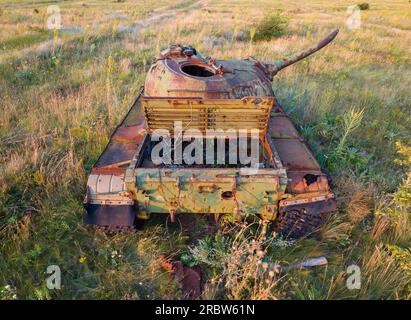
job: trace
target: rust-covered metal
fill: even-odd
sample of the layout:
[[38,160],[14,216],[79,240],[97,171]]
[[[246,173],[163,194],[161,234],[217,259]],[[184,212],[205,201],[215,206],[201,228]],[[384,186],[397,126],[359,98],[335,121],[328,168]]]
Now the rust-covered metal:
[[[168,213],[172,221],[177,214],[185,212],[196,214],[228,215],[238,220],[252,214],[267,220],[275,221],[278,230],[293,236],[307,236],[316,230],[325,215],[336,209],[334,195],[330,189],[327,176],[322,170],[296,129],[275,98],[271,81],[278,71],[316,52],[331,42],[337,36],[337,29],[315,46],[291,57],[273,62],[260,62],[252,58],[240,60],[220,60],[202,56],[191,46],[174,45],[160,53],[154,60],[148,72],[144,87],[124,120],[115,130],[106,148],[92,169],[87,186],[85,222],[105,228],[128,227],[139,220],[148,220],[153,213]],[[232,139],[227,130],[257,129],[258,133],[260,163],[256,172],[251,173],[241,165],[197,164],[188,165],[183,163],[158,165],[151,159],[150,152],[155,145],[151,135],[157,130],[167,130],[174,135],[176,121],[184,130],[193,129],[202,134],[210,130],[222,130],[223,139]]]
[[[177,99],[144,97],[141,102],[146,122],[147,131],[151,132],[157,129],[166,129],[174,133],[174,128],[176,121],[180,121],[185,130],[192,129],[196,129],[205,135],[207,130],[214,130],[221,129],[225,131],[229,129],[236,131],[242,129],[258,129],[261,135],[264,135],[268,127],[271,109],[274,102],[274,97],[245,97],[241,99],[214,99],[192,98],[179,98]],[[246,117],[238,116],[245,113]]]
[[196,299],[200,298],[202,290],[202,281],[203,275],[202,271],[199,266],[189,267],[186,266],[180,261],[173,260],[160,257],[161,266],[170,274],[173,281],[180,285],[183,296],[183,299]]
[[281,70],[307,57],[318,51],[328,45],[338,34],[339,30],[337,29],[332,32],[325,38],[315,45],[301,52],[289,57],[271,62],[263,62],[263,64],[267,69],[269,76],[271,79]]

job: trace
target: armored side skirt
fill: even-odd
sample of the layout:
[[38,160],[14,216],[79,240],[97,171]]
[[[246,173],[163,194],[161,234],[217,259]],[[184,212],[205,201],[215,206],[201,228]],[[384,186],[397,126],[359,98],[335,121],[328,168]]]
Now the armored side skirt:
[[87,203],[83,205],[85,209],[83,218],[83,222],[86,224],[104,226],[123,226],[125,227],[130,226],[134,226],[136,214],[136,209],[134,205],[109,205],[91,204]]

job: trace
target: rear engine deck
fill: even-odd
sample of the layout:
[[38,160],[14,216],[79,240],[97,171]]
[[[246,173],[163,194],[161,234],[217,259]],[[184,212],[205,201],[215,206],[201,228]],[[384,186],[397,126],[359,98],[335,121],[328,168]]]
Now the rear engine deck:
[[[275,220],[278,215],[291,209],[329,211],[335,208],[334,196],[329,188],[327,178],[292,124],[272,96],[265,99],[251,97],[236,100],[180,99],[166,99],[144,98],[140,96],[136,101],[123,121],[115,130],[105,150],[93,168],[89,179],[87,195],[85,201],[86,205],[110,206],[118,211],[123,206],[128,206],[122,222],[128,224],[133,218],[133,213],[139,219],[148,219],[152,213],[169,213],[171,217],[180,212],[187,212],[203,214],[229,214],[237,216],[253,213],[267,220]],[[167,129],[173,133],[175,129],[174,120],[180,121],[184,129],[193,129],[193,139],[203,134],[209,129],[232,129],[257,128],[257,136],[259,148],[258,166],[226,163],[231,153],[226,151],[223,156],[225,160],[223,164],[216,162],[200,164],[175,163],[177,156],[173,153],[171,157],[172,163],[155,164],[151,158],[151,152],[158,142],[151,139],[156,129]],[[105,213],[98,213],[103,209],[97,208],[85,218],[86,222],[94,224],[110,221]],[[233,138],[229,131],[217,131],[215,138],[222,135],[226,144]],[[190,140],[181,143],[183,147],[192,142]],[[204,146],[210,141],[204,138]],[[169,117],[174,111],[175,117]]]

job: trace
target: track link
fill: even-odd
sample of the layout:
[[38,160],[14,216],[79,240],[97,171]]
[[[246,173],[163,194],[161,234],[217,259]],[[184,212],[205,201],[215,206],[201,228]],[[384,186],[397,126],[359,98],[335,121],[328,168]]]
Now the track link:
[[286,236],[289,236],[293,238],[311,237],[315,235],[322,224],[325,218],[328,213],[309,213],[302,210],[291,210],[282,214],[279,218],[276,225],[275,229],[279,232]]
[[137,230],[135,226],[109,226],[93,225],[93,227],[96,231],[103,232],[109,234],[128,233],[133,233]]

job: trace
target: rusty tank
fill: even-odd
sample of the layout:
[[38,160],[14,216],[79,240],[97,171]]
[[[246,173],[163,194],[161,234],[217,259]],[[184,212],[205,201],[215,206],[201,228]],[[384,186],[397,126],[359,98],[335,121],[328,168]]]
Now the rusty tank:
[[[109,231],[120,231],[134,228],[139,221],[148,220],[153,214],[167,213],[172,221],[181,213],[188,213],[236,219],[243,219],[250,215],[273,222],[276,230],[292,237],[308,236],[314,234],[327,214],[336,210],[335,196],[330,187],[329,178],[319,165],[276,99],[272,87],[272,79],[282,69],[314,53],[328,44],[337,36],[337,29],[316,45],[298,54],[272,62],[261,62],[251,57],[240,60],[221,60],[204,57],[191,46],[174,45],[163,51],[154,59],[146,77],[145,84],[122,123],[115,129],[107,146],[92,169],[87,182],[87,191],[84,202],[84,223]],[[239,161],[242,152],[247,155],[253,152],[253,142],[255,146],[256,161]]]

